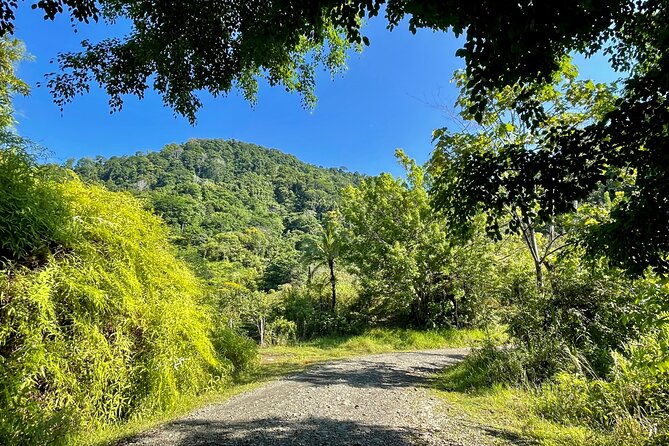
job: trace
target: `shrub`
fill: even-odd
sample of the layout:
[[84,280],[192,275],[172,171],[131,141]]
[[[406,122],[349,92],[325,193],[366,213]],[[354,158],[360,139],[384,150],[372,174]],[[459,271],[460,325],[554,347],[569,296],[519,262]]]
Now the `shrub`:
[[252,371],[258,366],[259,362],[258,348],[257,344],[254,340],[227,327],[217,329],[214,333],[213,341],[216,352],[231,362],[234,368],[234,374],[237,376],[245,372]]
[[295,341],[296,339],[296,323],[288,320],[281,316],[279,316],[268,323],[266,330],[267,330],[267,343],[273,345],[286,345]]
[[600,265],[594,268],[582,266],[579,259],[566,257],[562,260],[551,273],[551,285],[543,294],[538,293],[530,275],[517,274],[505,289],[505,300],[509,305],[505,320],[514,346],[525,351],[527,372],[532,381],[540,382],[563,370],[575,367],[588,369],[600,376],[605,376],[613,363],[612,352],[619,351],[625,344],[638,336],[640,332],[641,321],[634,317],[641,311],[637,302],[643,289],[643,283],[629,281],[620,271]]
[[466,359],[456,366],[446,369],[439,379],[439,387],[445,390],[452,390],[463,391],[489,388],[495,385],[519,385],[527,383],[526,367],[521,352],[496,346],[492,340],[485,340],[480,348],[473,349]]
[[648,335],[639,343],[630,344],[626,349],[625,354],[613,354],[614,363],[608,379],[590,379],[582,374],[568,373],[564,372],[557,375],[553,381],[544,385],[534,408],[540,415],[559,422],[573,424],[582,423],[595,428],[612,432],[620,439],[620,444],[640,444],[644,442],[661,445],[669,439],[669,373],[652,367],[653,363],[664,358],[665,353],[656,335]]
[[[38,242],[22,247],[51,246],[40,265],[5,265],[0,274],[0,444],[57,444],[80,431],[93,429],[103,424],[120,422],[173,407],[180,395],[194,395],[224,380],[231,374],[232,364],[216,352],[210,340],[211,322],[208,308],[199,301],[201,290],[199,282],[185,265],[176,259],[168,242],[168,230],[158,218],[144,211],[139,203],[128,194],[112,193],[95,186],[87,186],[75,179],[60,182],[40,178],[36,183],[51,201],[59,216],[68,215],[70,220],[62,226],[63,239],[48,230],[39,232]],[[10,212],[19,215],[22,207],[36,204],[22,200],[2,201]],[[47,216],[38,215],[35,220],[50,219],[52,211],[47,207]],[[58,249],[62,239],[67,240],[67,249]],[[16,179],[20,188],[25,178],[19,174]],[[10,230],[23,231],[25,227],[20,225]],[[17,240],[22,234],[9,234]]]

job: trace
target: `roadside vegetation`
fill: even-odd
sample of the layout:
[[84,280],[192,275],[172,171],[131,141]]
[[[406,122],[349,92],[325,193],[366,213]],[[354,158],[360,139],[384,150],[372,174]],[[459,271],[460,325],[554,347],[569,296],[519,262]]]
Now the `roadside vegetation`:
[[[492,2],[468,3],[466,9],[409,2],[391,2],[385,11],[391,28],[411,14],[410,27],[466,30],[466,46],[458,51],[468,65],[453,78],[460,91],[450,125],[433,131],[434,151],[429,163],[421,166],[399,149],[394,154],[405,172],[398,177],[385,173],[373,177],[312,166],[278,152],[231,140],[195,140],[166,146],[158,152],[120,157],[70,160],[62,165],[48,164],[37,147],[13,129],[12,95],[29,92],[14,70],[23,56],[22,44],[9,36],[16,2],[6,2],[0,38],[0,414],[0,443],[17,445],[97,443],[113,439],[313,363],[360,354],[444,347],[475,347],[467,359],[434,379],[433,385],[447,402],[513,439],[533,439],[547,445],[657,445],[669,443],[669,185],[666,5],[661,2],[592,2],[498,5]],[[128,41],[112,40],[57,58],[62,71],[47,83],[61,106],[95,82],[106,88],[117,108],[125,92],[142,96],[153,76],[167,103],[193,121],[200,103],[192,89],[222,93],[237,85],[253,98],[260,74],[313,102],[313,68],[307,53],[337,73],[347,48],[369,42],[358,31],[365,15],[377,15],[383,2],[347,2],[312,8],[306,15],[291,2],[277,1],[272,14],[258,14],[244,2],[230,2],[239,14],[201,16],[199,6],[185,15],[150,1],[149,12],[102,1],[107,19],[129,18],[135,28]],[[199,48],[198,57],[183,58],[183,45],[159,47],[164,36],[183,34],[181,19],[190,26],[235,21],[221,38],[192,42],[195,46],[249,36],[244,45],[230,44],[233,71],[213,69],[201,55],[229,54],[216,48]],[[604,50],[629,77],[622,85],[597,83],[581,77],[568,56],[575,50],[591,54]],[[94,1],[68,9],[80,20],[99,17]],[[64,11],[54,2],[39,2],[48,19]],[[124,51],[150,42],[147,52]],[[284,31],[265,36],[265,24]],[[289,23],[277,28],[274,13]],[[159,63],[165,57],[179,65]]]
[[370,329],[358,335],[325,336],[286,345],[275,345],[264,348],[224,385],[211,388],[197,395],[179,395],[169,409],[120,424],[101,426],[98,430],[88,431],[72,438],[71,443],[95,446],[110,445],[181,416],[209,404],[220,403],[236,395],[253,389],[271,380],[302,371],[319,363],[365,355],[431,349],[470,347],[480,345],[486,339],[504,340],[505,334],[498,326],[486,332],[476,329],[447,329],[435,331],[429,331],[405,329]]
[[625,356],[617,355],[608,378],[596,378],[591,374],[578,369],[579,364],[571,363],[549,380],[540,384],[528,382],[519,352],[502,350],[489,344],[475,351],[466,360],[435,377],[432,386],[449,407],[463,412],[476,422],[497,430],[502,436],[532,439],[539,444],[548,446],[567,445],[595,445],[599,446],[628,445],[662,445],[669,441],[666,400],[666,381],[647,368],[648,354],[659,353],[657,342],[646,338],[646,342],[633,345]]

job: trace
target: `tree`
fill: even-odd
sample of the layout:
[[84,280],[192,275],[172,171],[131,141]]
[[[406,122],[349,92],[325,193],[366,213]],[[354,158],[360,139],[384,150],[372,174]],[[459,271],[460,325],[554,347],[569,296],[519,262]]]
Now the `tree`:
[[[557,213],[565,212],[574,200],[583,200],[602,180],[605,167],[637,169],[636,191],[612,211],[612,222],[601,227],[601,236],[591,248],[607,254],[612,262],[640,275],[650,266],[661,272],[669,271],[669,155],[667,151],[669,110],[669,3],[663,0],[568,0],[557,2],[494,0],[477,1],[451,0],[436,2],[390,0],[244,1],[181,1],[41,0],[35,6],[50,20],[67,6],[73,19],[81,21],[102,18],[112,22],[126,18],[132,25],[130,33],[122,39],[108,39],[98,43],[84,42],[82,51],[58,56],[60,70],[47,81],[57,103],[61,106],[97,82],[108,92],[113,110],[121,107],[124,93],[142,97],[151,84],[174,110],[193,121],[201,103],[195,92],[205,89],[216,97],[238,86],[250,101],[254,99],[259,77],[266,77],[270,83],[302,94],[307,104],[314,104],[314,68],[321,63],[334,72],[344,67],[346,48],[370,41],[361,34],[363,19],[379,15],[382,5],[391,30],[407,16],[410,30],[425,28],[465,35],[463,47],[455,53],[466,62],[467,93],[472,102],[469,111],[477,122],[481,120],[490,97],[497,91],[514,84],[523,88],[514,107],[525,122],[538,126],[545,118],[545,108],[535,96],[560,68],[563,57],[575,51],[589,55],[602,51],[609,55],[613,68],[630,73],[616,108],[585,129],[566,125],[545,136],[543,147],[553,147],[551,156],[523,160],[536,184],[551,180],[550,172],[574,178],[550,197]],[[17,0],[0,2],[0,32],[11,33]]]
[[[570,52],[599,49],[612,32],[615,37],[627,31],[621,27],[638,16],[634,0],[596,1],[575,0],[538,4],[529,0],[468,2],[461,0],[450,0],[437,3],[391,0],[331,0],[305,1],[283,0],[271,3],[264,0],[242,1],[185,1],[172,4],[158,1],[64,0],[41,0],[32,7],[41,9],[46,19],[52,19],[67,6],[72,19],[80,22],[101,19],[113,23],[124,18],[133,25],[129,34],[119,39],[107,39],[99,43],[83,42],[82,52],[59,55],[61,74],[52,76],[50,85],[60,104],[85,91],[91,83],[103,84],[111,98],[111,107],[118,108],[122,103],[121,94],[143,95],[153,77],[153,87],[163,95],[166,103],[192,120],[201,103],[193,92],[207,90],[215,95],[228,93],[233,87],[240,87],[251,100],[257,88],[256,77],[266,76],[272,85],[282,85],[289,90],[300,92],[310,104],[313,100],[313,69],[319,62],[335,72],[344,66],[346,47],[370,43],[361,31],[363,19],[377,16],[384,5],[388,27],[393,29],[408,15],[410,31],[426,28],[466,35],[465,44],[456,54],[466,59],[469,77],[476,81],[475,96],[483,102],[488,89],[536,78],[547,79],[558,67],[561,56]],[[13,33],[14,10],[19,6],[16,1],[4,0],[0,5],[0,34]]]
[[308,261],[317,263],[309,269],[309,282],[314,274],[320,266],[327,266],[329,274],[329,279],[331,290],[331,308],[334,313],[336,310],[336,285],[335,262],[340,256],[341,245],[336,212],[330,212],[326,217],[318,237],[309,239],[306,254]]
[[[552,156],[553,152],[542,145],[546,134],[550,134],[558,127],[568,125],[574,128],[585,127],[613,109],[615,86],[577,79],[577,69],[565,59],[561,72],[556,74],[551,85],[547,85],[535,94],[535,99],[545,105],[546,117],[539,123],[530,126],[519,115],[515,106],[524,89],[519,86],[505,87],[490,98],[477,124],[470,112],[472,104],[466,90],[469,79],[461,72],[456,74],[457,85],[462,89],[457,103],[462,131],[453,133],[446,128],[435,130],[436,149],[431,160],[431,171],[435,179],[431,193],[436,208],[443,211],[449,224],[461,233],[465,232],[482,211],[486,214],[488,231],[494,238],[501,239],[501,230],[521,235],[533,259],[536,273],[537,287],[541,293],[544,287],[544,268],[552,269],[551,256],[564,247],[567,233],[564,222],[551,201],[570,180],[550,172],[552,183],[536,181],[527,170],[527,160]],[[542,234],[543,241],[538,239],[538,234]]]
[[386,173],[363,181],[358,188],[350,187],[344,191],[341,207],[346,233],[346,258],[361,279],[363,299],[368,299],[364,304],[371,313],[382,319],[394,319],[398,322],[407,322],[419,326],[425,326],[431,321],[432,305],[448,299],[443,274],[449,262],[451,245],[443,220],[436,217],[429,205],[425,171],[398,149],[396,156],[406,170],[406,179],[395,178]]

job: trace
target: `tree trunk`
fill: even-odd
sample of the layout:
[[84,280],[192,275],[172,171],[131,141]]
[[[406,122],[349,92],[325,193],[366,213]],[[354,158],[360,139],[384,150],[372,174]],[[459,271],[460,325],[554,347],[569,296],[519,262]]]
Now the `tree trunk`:
[[540,294],[543,294],[544,290],[544,282],[542,266],[542,260],[540,255],[534,227],[529,225],[524,226],[521,220],[519,219],[521,226],[523,237],[532,256],[535,266],[535,271],[537,288]]
[[452,302],[454,309],[454,311],[453,320],[456,328],[460,328],[459,316],[458,309],[458,302],[454,294],[448,294],[448,299]]
[[543,271],[541,262],[535,260],[535,269],[537,288],[539,292],[539,293],[543,293],[544,289],[544,284]]
[[260,339],[260,347],[263,348],[265,347],[265,318],[263,317],[258,320],[258,328]]
[[336,309],[336,278],[334,268],[335,267],[334,263],[334,259],[330,259],[329,258],[328,263],[330,274],[330,280],[332,296],[332,301],[331,301],[333,313]]

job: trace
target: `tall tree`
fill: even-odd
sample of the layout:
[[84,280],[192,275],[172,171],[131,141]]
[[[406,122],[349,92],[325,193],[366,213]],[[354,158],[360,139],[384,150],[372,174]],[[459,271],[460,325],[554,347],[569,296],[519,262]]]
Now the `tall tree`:
[[[467,93],[468,78],[461,72],[456,74],[456,81],[461,90],[457,103],[462,130],[454,133],[445,128],[436,130],[434,134],[437,147],[431,161],[431,171],[434,176],[434,183],[431,191],[434,205],[445,214],[450,225],[461,232],[466,231],[481,212],[486,213],[488,230],[496,239],[501,239],[501,231],[520,233],[535,264],[537,287],[542,292],[544,287],[544,268],[551,268],[550,257],[564,246],[564,238],[567,234],[561,217],[554,206],[546,205],[570,180],[550,172],[552,183],[538,183],[527,169],[527,164],[536,158],[551,157],[554,152],[543,146],[545,135],[553,133],[556,127],[567,125],[582,129],[614,108],[615,86],[577,79],[578,70],[566,59],[560,72],[554,76],[553,83],[536,92],[535,99],[545,105],[547,116],[539,123],[529,126],[516,111],[515,105],[525,90],[519,86],[506,87],[490,98],[477,124],[471,113],[472,102]],[[575,202],[572,211],[579,207]]]
[[336,284],[335,263],[340,256],[341,244],[336,212],[333,211],[328,213],[317,237],[309,239],[306,255],[309,262],[317,262],[310,267],[309,276],[309,281],[314,273],[322,266],[326,266],[328,269],[331,292],[331,308],[333,312],[336,311],[336,305],[337,301],[336,292]]
[[364,298],[369,300],[366,306],[381,318],[394,317],[418,326],[426,326],[431,320],[431,307],[447,298],[443,293],[446,284],[441,280],[449,261],[451,245],[443,220],[437,217],[430,207],[426,189],[427,181],[425,170],[399,150],[395,154],[406,171],[406,179],[396,178],[386,173],[363,181],[359,187],[350,187],[344,190],[341,209],[347,234],[346,247],[346,257],[353,266],[361,280]]

